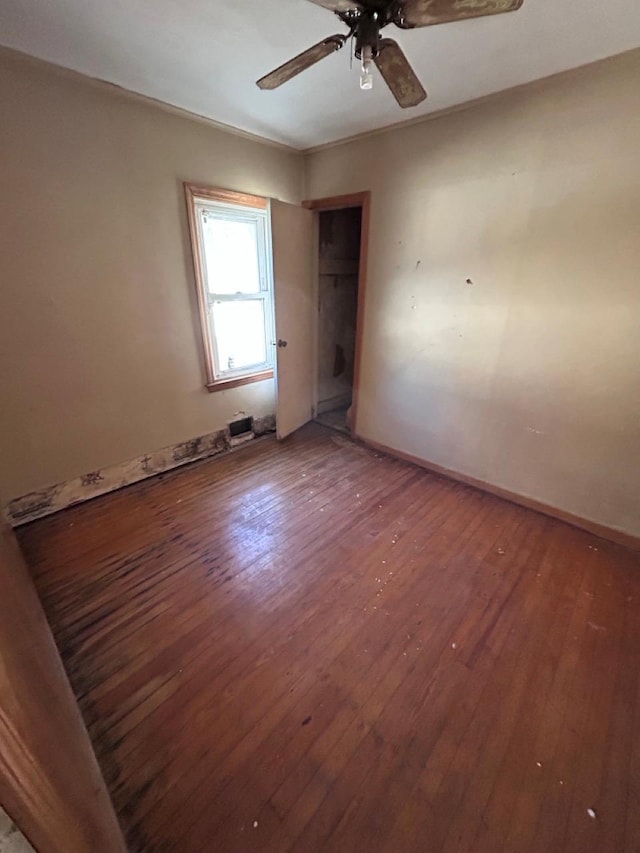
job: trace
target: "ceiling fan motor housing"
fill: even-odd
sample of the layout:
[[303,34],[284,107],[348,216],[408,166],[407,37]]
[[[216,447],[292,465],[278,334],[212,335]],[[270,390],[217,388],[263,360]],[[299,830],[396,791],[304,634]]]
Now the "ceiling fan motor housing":
[[381,25],[376,12],[371,12],[367,10],[360,15],[355,26],[355,55],[358,59],[362,59],[363,49],[368,47],[371,48],[371,56],[376,57],[379,53],[379,46]]
[[370,47],[374,58],[379,52],[380,31],[395,19],[399,12],[399,3],[395,0],[360,0],[359,7],[345,12],[336,12],[337,16],[350,28],[352,34],[355,38],[355,54],[358,59],[362,58],[363,48]]

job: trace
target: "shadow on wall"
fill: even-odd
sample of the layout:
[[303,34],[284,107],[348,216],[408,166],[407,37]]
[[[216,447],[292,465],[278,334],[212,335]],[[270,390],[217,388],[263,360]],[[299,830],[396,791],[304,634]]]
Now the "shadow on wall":
[[[606,471],[623,465],[625,451],[619,423],[603,417],[598,423],[557,407],[532,416],[526,395],[517,401],[508,387],[494,387],[488,396],[474,389],[471,383],[453,387],[440,381],[433,374],[427,381],[423,371],[415,364],[407,367],[400,384],[396,377],[391,383],[393,391],[382,399],[377,389],[360,391],[359,404],[363,424],[371,423],[382,405],[385,412],[384,429],[370,436],[374,441],[459,473],[563,510],[585,519],[624,531],[637,527],[637,515],[624,496],[633,489],[635,467],[627,465],[627,473],[613,484],[607,480]],[[592,459],[595,448],[599,448],[601,468],[594,468],[584,462]],[[555,472],[554,483],[549,485],[548,467]]]
[[354,374],[361,222],[361,208],[348,208],[339,210],[321,212],[319,219],[319,317],[318,344],[318,409],[319,413],[347,407],[351,404]]

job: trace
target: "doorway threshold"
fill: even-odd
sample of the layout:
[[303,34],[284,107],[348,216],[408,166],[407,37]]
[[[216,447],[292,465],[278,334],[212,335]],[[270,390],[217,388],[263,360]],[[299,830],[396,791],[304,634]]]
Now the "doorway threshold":
[[319,414],[314,419],[316,422],[347,435],[352,434],[347,424],[347,418],[348,406]]

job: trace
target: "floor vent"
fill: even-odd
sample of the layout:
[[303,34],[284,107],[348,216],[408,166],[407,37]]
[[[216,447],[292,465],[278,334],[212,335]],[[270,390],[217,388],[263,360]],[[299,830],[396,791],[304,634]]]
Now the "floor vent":
[[246,433],[253,432],[253,417],[246,417],[229,423],[229,430],[231,438],[240,436]]

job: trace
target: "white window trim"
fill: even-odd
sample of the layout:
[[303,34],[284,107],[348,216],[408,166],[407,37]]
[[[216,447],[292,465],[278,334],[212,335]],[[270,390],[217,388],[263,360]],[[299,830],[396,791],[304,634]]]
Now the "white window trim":
[[[203,346],[207,389],[213,391],[271,378],[274,374],[275,350],[272,346],[275,325],[271,249],[270,205],[267,199],[229,191],[201,187],[186,183],[185,188]],[[258,223],[260,292],[255,294],[211,294],[207,285],[207,275],[202,226],[202,212],[208,210],[218,213],[229,212],[231,218],[244,218]],[[219,301],[247,301],[253,299],[261,301],[264,305],[265,319],[265,338],[267,359],[262,363],[235,370],[224,370],[217,363],[212,304]]]

